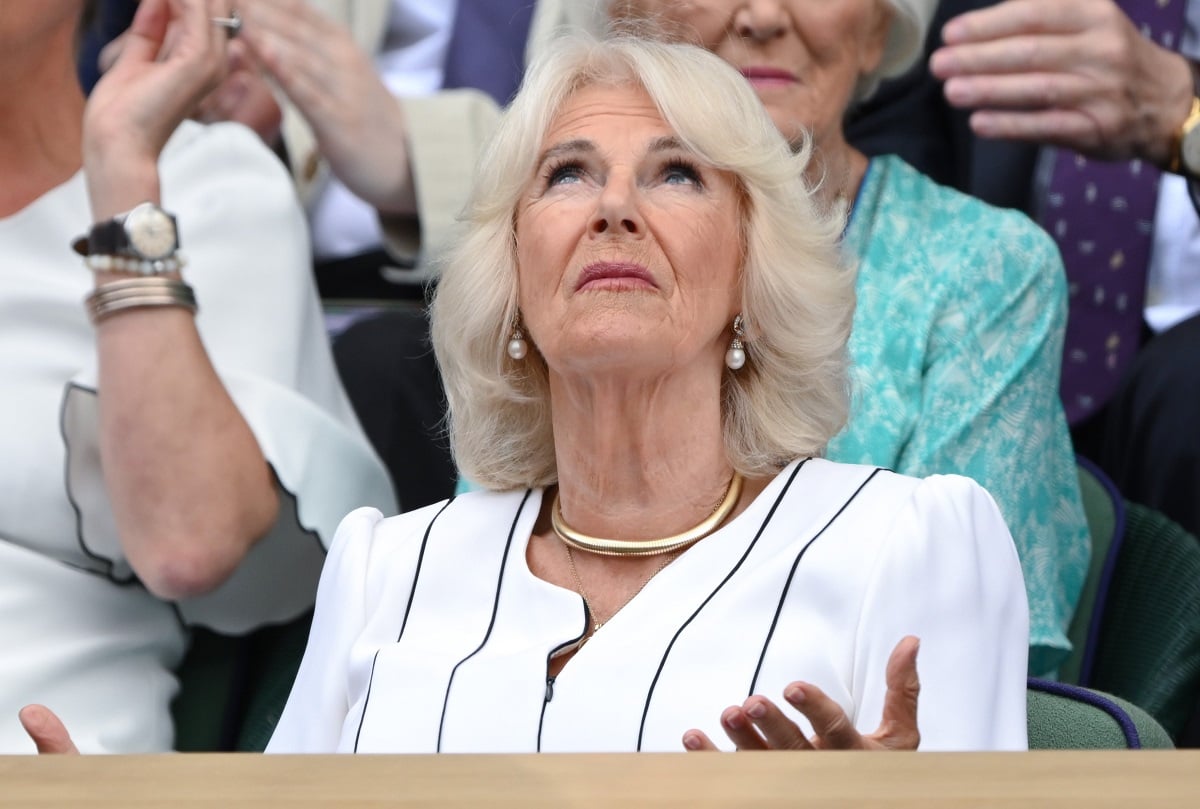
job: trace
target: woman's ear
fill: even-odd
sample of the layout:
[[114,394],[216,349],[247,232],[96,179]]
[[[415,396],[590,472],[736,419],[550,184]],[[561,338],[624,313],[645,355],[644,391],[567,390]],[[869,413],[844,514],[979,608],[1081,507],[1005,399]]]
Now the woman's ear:
[[875,0],[864,24],[860,46],[859,76],[864,76],[876,70],[882,60],[895,15],[894,7],[886,0]]

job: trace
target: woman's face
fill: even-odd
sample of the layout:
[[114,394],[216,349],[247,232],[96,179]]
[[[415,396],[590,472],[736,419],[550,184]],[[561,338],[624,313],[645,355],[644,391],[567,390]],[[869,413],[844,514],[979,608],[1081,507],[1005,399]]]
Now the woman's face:
[[563,105],[542,142],[535,174],[518,204],[516,223],[520,306],[523,323],[553,373],[612,371],[655,375],[685,367],[707,367],[719,375],[733,317],[740,309],[741,238],[739,193],[733,176],[705,164],[681,144],[646,93],[636,86],[592,86],[576,91]]
[[833,135],[841,139],[843,115],[851,102],[858,78],[878,67],[883,52],[891,17],[890,10],[881,0],[615,0],[612,13],[618,17],[651,15],[681,37],[715,53],[741,71],[752,84],[783,135],[794,144],[809,130],[821,144]]

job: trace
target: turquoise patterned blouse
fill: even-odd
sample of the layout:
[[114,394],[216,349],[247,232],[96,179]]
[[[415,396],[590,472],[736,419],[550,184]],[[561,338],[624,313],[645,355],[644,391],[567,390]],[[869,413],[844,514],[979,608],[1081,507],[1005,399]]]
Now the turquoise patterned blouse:
[[1021,213],[994,208],[927,178],[894,156],[872,159],[847,226],[844,245],[859,262],[858,301],[850,343],[855,389],[849,426],[830,443],[827,455],[832,460],[880,465],[913,476],[955,472],[975,479],[992,494],[1009,524],[1023,567],[1030,607],[1030,672],[1038,674],[1055,670],[1071,646],[1065,635],[1088,568],[1090,545],[1069,435],[1057,391],[1067,302],[1064,272],[1054,241]]

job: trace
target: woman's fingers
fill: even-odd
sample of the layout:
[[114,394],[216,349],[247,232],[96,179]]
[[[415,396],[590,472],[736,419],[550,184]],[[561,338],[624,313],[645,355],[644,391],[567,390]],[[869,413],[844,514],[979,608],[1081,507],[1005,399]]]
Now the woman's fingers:
[[742,706],[732,706],[723,712],[720,719],[722,728],[728,737],[739,751],[768,749],[768,744],[755,727],[751,719],[746,714]]
[[170,0],[143,0],[139,4],[130,27],[121,38],[122,43],[118,51],[114,54],[112,67],[128,64],[150,63],[156,60],[167,33],[171,18]]
[[887,692],[885,698],[881,725],[872,738],[884,747],[890,749],[916,750],[919,745],[920,736],[917,720],[920,685],[916,662],[919,649],[919,639],[913,636],[906,636],[896,646],[889,659],[886,671]]
[[26,732],[34,742],[39,754],[79,754],[66,728],[58,717],[45,706],[35,704],[24,707],[19,713],[19,719]]
[[769,749],[813,749],[813,746],[798,725],[786,716],[775,703],[761,696],[752,696],[746,700],[742,707],[744,713],[757,729]]
[[814,685],[802,682],[796,682],[789,685],[784,692],[784,698],[807,718],[812,726],[815,738],[813,746],[823,749],[860,749],[864,746],[862,737],[839,704]]
[[696,729],[686,731],[682,738],[683,745],[686,750],[691,751],[718,752],[719,750],[707,735],[701,731]]
[[[872,735],[862,736],[841,705],[816,686],[805,682],[793,682],[784,689],[784,699],[807,719],[813,729],[811,738],[772,701],[760,695],[752,695],[742,705],[729,707],[721,714],[720,721],[723,730],[738,750],[886,749],[917,750],[920,739],[917,723],[917,712],[920,686],[916,665],[920,640],[914,636],[905,636],[896,646],[889,657],[885,674],[886,691],[880,728]],[[707,735],[698,730],[688,730],[683,737],[684,747],[689,750],[717,750]]]

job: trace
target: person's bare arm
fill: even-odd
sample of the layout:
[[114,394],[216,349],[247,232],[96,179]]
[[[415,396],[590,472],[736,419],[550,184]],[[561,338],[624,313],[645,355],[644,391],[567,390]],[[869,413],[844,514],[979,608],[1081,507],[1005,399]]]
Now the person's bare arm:
[[[159,597],[178,599],[206,592],[223,582],[275,520],[279,505],[273,477],[250,429],[222,385],[204,349],[191,314],[175,307],[122,311],[98,324],[100,444],[104,475],[125,556],[146,586]],[[226,33],[209,22],[211,17],[228,15],[229,0],[143,0],[119,59],[94,89],[85,114],[84,161],[93,215],[98,222],[147,201],[159,202],[158,156],[172,132],[220,78],[225,65]],[[97,286],[117,279],[114,273],[98,273]]]

